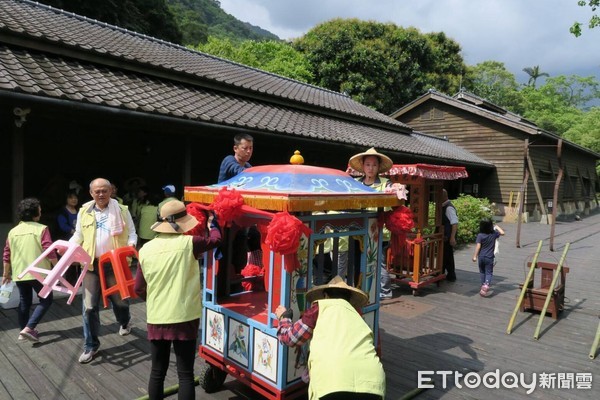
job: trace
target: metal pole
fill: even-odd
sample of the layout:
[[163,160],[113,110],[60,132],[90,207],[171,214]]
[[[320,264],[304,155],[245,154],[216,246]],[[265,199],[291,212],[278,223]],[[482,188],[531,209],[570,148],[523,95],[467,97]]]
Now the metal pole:
[[556,269],[548,291],[544,305],[542,309],[534,335],[534,339],[538,340],[543,320],[545,316],[548,307],[552,298],[554,289],[559,276],[561,275],[563,264],[566,258],[567,253],[571,243],[567,243],[564,250],[558,265]]
[[543,242],[544,241],[540,240],[536,251],[529,271],[525,281],[522,288],[520,295],[509,322],[506,332],[507,334],[511,334],[513,325],[514,325],[515,319],[525,295],[528,288],[528,285],[532,278],[534,271],[536,267],[538,257],[542,247]]

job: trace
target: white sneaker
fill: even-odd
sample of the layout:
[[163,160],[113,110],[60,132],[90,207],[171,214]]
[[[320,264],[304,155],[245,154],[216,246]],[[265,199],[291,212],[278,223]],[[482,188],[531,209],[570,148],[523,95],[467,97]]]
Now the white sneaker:
[[486,297],[488,294],[489,288],[490,288],[488,284],[483,284],[480,290],[480,294],[482,297]]
[[89,351],[84,351],[79,358],[79,363],[85,364],[91,362],[96,354],[98,353],[98,350],[91,350]]
[[120,326],[119,331],[119,335],[122,336],[130,335],[132,327],[130,322],[125,326]]

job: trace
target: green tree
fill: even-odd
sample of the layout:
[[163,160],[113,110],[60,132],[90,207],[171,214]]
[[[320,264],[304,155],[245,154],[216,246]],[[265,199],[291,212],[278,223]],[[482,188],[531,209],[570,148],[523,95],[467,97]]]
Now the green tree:
[[178,23],[183,35],[183,45],[196,45],[200,43],[205,43],[209,36],[214,36],[223,39],[227,38],[233,41],[252,40],[280,40],[277,36],[267,31],[248,23],[237,20],[236,18],[222,10],[219,0],[166,0]]
[[175,43],[181,44],[182,36],[176,23],[164,0],[131,0],[109,1],[67,0],[40,0],[40,2],[49,5],[110,24]]
[[592,107],[588,112],[583,113],[582,117],[569,128],[564,134],[564,138],[596,152],[600,153],[600,107]]
[[[596,11],[600,5],[600,0],[590,0],[586,1],[582,0],[577,1],[579,6],[584,7],[589,6],[592,12],[596,12]],[[570,27],[570,31],[575,37],[579,37],[582,33],[581,26],[582,28],[582,23],[576,22]],[[600,25],[600,18],[597,14],[593,14],[590,18],[588,25],[589,29],[592,29]]]
[[521,97],[518,89],[519,87],[514,75],[506,69],[504,63],[488,60],[468,68],[467,77],[464,85],[467,90],[501,107],[503,107],[517,113],[521,113],[523,110],[521,106]]
[[545,72],[541,72],[540,69],[539,65],[537,65],[533,67],[527,67],[522,70],[527,73],[530,77],[528,82],[528,86],[532,86],[534,89],[536,84],[537,79],[543,76],[544,77],[549,77],[549,74]]
[[439,84],[438,89],[446,91],[457,90],[461,75],[466,68],[460,55],[460,46],[442,34],[424,35],[414,28],[405,29],[390,23],[367,22],[356,19],[335,19],[316,26],[304,35],[293,42],[293,47],[305,54],[311,66],[316,85],[347,94],[355,100],[384,113],[388,114],[421,95],[428,89]]
[[310,65],[304,55],[292,48],[289,44],[279,41],[255,41],[249,40],[241,42],[234,42],[229,39],[221,39],[214,37],[209,37],[208,42],[194,47],[193,48],[200,51],[256,68],[300,81],[310,83],[313,79],[310,69]]
[[556,77],[548,78],[544,84],[537,89],[530,87],[526,87],[521,91],[522,105],[524,109],[523,116],[533,121],[543,129],[562,135],[574,126],[579,125],[585,114],[583,110],[590,101],[599,97],[599,82],[593,77],[566,76],[562,75]]

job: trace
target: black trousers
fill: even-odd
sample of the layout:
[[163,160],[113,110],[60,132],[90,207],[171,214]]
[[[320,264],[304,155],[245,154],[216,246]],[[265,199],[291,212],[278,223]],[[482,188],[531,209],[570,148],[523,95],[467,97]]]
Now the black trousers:
[[444,271],[446,274],[446,279],[451,281],[456,279],[455,269],[454,252],[454,248],[450,245],[449,241],[444,241],[443,261],[444,267]]
[[169,363],[171,344],[172,342],[175,352],[177,369],[179,384],[178,399],[183,400],[190,400],[195,399],[194,370],[194,364],[196,353],[196,339],[187,341],[153,340],[150,341],[151,347],[151,356],[152,364],[150,378],[148,386],[149,400],[164,399],[164,382]]

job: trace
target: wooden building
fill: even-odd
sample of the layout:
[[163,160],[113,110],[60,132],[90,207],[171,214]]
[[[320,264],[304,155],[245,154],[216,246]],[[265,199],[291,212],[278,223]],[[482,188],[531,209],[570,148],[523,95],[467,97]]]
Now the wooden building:
[[[420,131],[446,139],[450,142],[465,149],[494,164],[495,168],[488,170],[477,169],[479,173],[473,173],[467,165],[470,177],[461,181],[461,192],[487,198],[496,203],[503,214],[514,212],[521,187],[525,188],[523,194],[526,216],[533,220],[539,219],[546,212],[550,213],[555,183],[559,174],[561,163],[563,172],[558,193],[558,204],[557,215],[583,214],[599,208],[594,194],[600,190],[600,182],[596,173],[596,163],[600,158],[600,154],[562,139],[557,135],[540,129],[534,123],[463,90],[453,97],[431,90],[424,95],[393,113],[392,117]],[[527,184],[523,186],[526,170],[528,174]]]
[[150,189],[159,190],[164,184],[174,184],[181,196],[184,185],[204,185],[216,182],[221,159],[232,152],[234,134],[244,132],[255,136],[255,146],[251,164],[256,165],[287,163],[294,150],[301,150],[307,165],[345,169],[350,156],[373,146],[399,163],[441,163],[491,169],[490,163],[459,147],[435,137],[415,132],[407,125],[356,102],[345,95],[252,68],[27,0],[0,1],[0,175],[0,237],[15,220],[15,205],[25,196],[41,197],[44,216],[64,205],[64,194],[73,179],[83,186],[82,194],[87,195],[87,183],[99,176],[114,181],[124,194],[124,183],[130,177],[143,177]]

